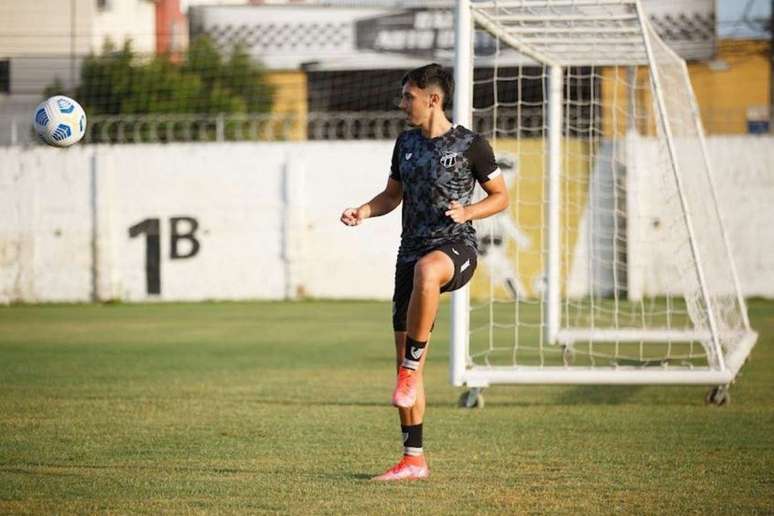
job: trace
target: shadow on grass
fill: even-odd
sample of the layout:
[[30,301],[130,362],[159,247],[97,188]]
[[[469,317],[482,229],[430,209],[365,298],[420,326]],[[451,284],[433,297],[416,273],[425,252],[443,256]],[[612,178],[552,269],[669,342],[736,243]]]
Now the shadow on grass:
[[[486,399],[486,406],[495,407],[528,407],[574,405],[615,405],[628,403],[643,386],[583,386],[575,387],[559,393],[554,393],[539,400],[530,395],[528,399],[519,399],[517,394],[513,399],[503,399],[499,392],[496,399]],[[330,407],[360,407],[393,408],[389,400],[377,401],[372,399],[368,400],[313,400],[262,398],[251,398],[245,402],[261,405],[281,406]],[[431,409],[442,408],[447,408],[451,405],[446,401],[427,401],[427,407]],[[651,404],[650,402],[639,400],[638,404]],[[487,389],[482,394],[487,398]],[[660,400],[657,404],[664,404]]]
[[[29,475],[38,476],[42,475],[49,476],[79,476],[77,472],[64,470],[63,466],[45,465],[38,465],[36,466],[30,466],[26,468],[18,467],[12,467],[0,466],[0,472],[22,475]],[[58,471],[42,471],[38,468],[52,468]]]
[[[540,389],[540,386],[526,387],[522,386],[508,392],[508,386],[498,386],[482,390],[486,407],[517,407],[524,408],[546,406],[613,406],[631,403],[642,406],[660,406],[669,405],[692,406],[704,404],[704,394],[701,390],[670,393],[666,390],[673,386],[633,385],[577,385],[575,386],[554,386],[540,392],[529,392],[530,388]],[[265,397],[261,398],[250,397],[241,401],[257,405],[313,407],[356,407],[393,408],[388,398],[378,400],[373,398],[349,400],[325,399],[286,399]],[[457,406],[457,402],[433,395],[427,403],[428,409],[446,409]],[[664,391],[650,391],[646,394],[642,391],[661,387]],[[456,391],[455,399],[463,393],[465,389]]]
[[[619,405],[631,402],[644,387],[637,385],[612,386],[608,385],[580,385],[570,387],[536,396],[536,392],[524,395],[520,392],[513,392],[513,398],[508,400],[501,389],[495,394],[486,389],[482,392],[487,407],[518,407],[523,408],[543,406]],[[634,403],[641,405],[664,404],[664,400],[646,400],[639,398]],[[674,402],[682,405],[691,400],[675,399]]]
[[525,407],[548,406],[611,406],[631,404],[643,407],[648,406],[673,406],[690,407],[705,406],[705,395],[709,387],[694,385],[661,386],[657,385],[579,385],[575,386],[554,387],[537,393],[526,393],[520,389],[518,393],[514,392],[513,399],[507,399],[500,390],[496,397],[484,391],[486,407]]
[[391,406],[389,401],[359,400],[302,400],[282,399],[250,398],[247,402],[263,405],[294,406],[321,406],[344,407],[350,406],[375,407],[380,407]]
[[[383,471],[375,472],[377,471],[369,473],[357,473],[353,472],[348,474],[344,474],[343,477],[355,481],[364,482],[375,485],[407,485],[411,484],[418,485],[417,481],[403,481],[399,482],[389,481],[373,481],[374,476],[381,474]],[[342,475],[338,474],[336,475],[325,476],[332,481],[341,481]]]
[[573,405],[582,404],[607,405],[616,405],[625,403],[631,400],[634,395],[642,389],[642,386],[637,385],[631,386],[610,386],[582,385],[566,391],[561,394],[557,400],[557,404],[569,404]]
[[165,472],[169,471],[189,473],[243,474],[257,474],[261,472],[253,469],[235,468],[216,468],[181,466],[171,466],[167,467],[159,465],[139,464],[111,464],[107,465],[93,464],[66,464],[44,463],[21,463],[17,464],[0,464],[0,472],[17,474],[36,475],[68,476],[77,475],[77,470],[141,470]]

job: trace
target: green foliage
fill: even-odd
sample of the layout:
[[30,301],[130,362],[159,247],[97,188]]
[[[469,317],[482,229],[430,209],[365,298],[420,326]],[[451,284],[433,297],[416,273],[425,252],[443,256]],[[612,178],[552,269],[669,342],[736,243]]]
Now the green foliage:
[[[264,71],[261,66],[253,62],[241,46],[236,46],[229,56],[223,57],[208,37],[201,37],[192,42],[186,54],[177,60],[165,54],[144,59],[134,53],[129,42],[118,50],[109,43],[105,45],[102,54],[89,56],[82,65],[80,83],[76,90],[70,94],[79,100],[89,115],[192,114],[253,114],[270,112],[272,103],[273,89],[266,81]],[[47,87],[47,94],[51,92],[62,93],[61,82]]]
[[54,82],[49,85],[44,89],[43,98],[47,98],[58,95],[66,95],[67,93],[66,89],[63,83],[59,77],[55,77]]

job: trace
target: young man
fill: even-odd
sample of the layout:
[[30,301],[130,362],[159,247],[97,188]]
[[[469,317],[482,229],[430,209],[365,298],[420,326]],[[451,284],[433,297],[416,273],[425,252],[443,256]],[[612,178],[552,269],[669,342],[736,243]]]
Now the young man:
[[[422,425],[425,408],[423,370],[440,294],[460,288],[470,280],[476,267],[476,237],[471,221],[502,211],[508,206],[507,190],[496,164],[492,150],[486,140],[462,126],[451,124],[443,110],[453,94],[453,77],[436,63],[407,72],[403,79],[400,105],[413,129],[400,134],[393,150],[391,170],[385,189],[368,202],[357,208],[344,209],[340,221],[354,227],[368,218],[387,214],[403,202],[401,242],[397,257],[393,303],[393,323],[398,375],[392,402],[398,408],[404,444],[404,456],[398,464],[373,480],[425,479],[429,474],[422,447]],[[470,204],[476,180],[480,183],[487,195],[482,201]]]

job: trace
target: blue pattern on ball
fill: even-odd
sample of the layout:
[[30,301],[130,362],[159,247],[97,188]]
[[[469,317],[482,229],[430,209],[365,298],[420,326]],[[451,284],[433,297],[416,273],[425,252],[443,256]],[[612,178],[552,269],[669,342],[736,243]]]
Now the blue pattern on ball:
[[55,131],[52,133],[51,137],[53,140],[58,142],[70,137],[72,133],[70,126],[63,124],[59,124]]
[[57,103],[59,110],[63,113],[71,113],[74,111],[75,107],[73,104],[63,99],[57,99]]
[[41,107],[37,112],[35,116],[36,123],[37,123],[42,126],[46,126],[48,124],[49,120],[48,116],[45,109]]

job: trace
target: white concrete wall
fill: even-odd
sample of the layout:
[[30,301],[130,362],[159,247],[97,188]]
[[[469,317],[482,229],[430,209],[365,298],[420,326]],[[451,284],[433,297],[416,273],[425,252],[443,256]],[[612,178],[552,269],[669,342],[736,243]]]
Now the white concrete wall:
[[748,296],[761,296],[772,297],[774,293],[774,222],[774,137],[731,137],[710,140],[710,155],[715,165],[718,191],[722,192],[724,215],[727,221],[726,228],[730,237],[743,292]]
[[[355,228],[347,228],[338,221],[342,208],[367,200],[385,185],[392,142],[350,142],[341,144],[311,143],[101,146],[77,146],[65,150],[43,147],[0,149],[0,301],[87,301],[93,299],[147,300],[274,299],[299,296],[355,298],[387,298],[391,294],[394,259],[400,233],[400,216],[398,212]],[[147,219],[160,219],[161,294],[149,296],[146,286],[146,234],[130,238],[128,228]],[[171,259],[170,217],[194,217],[200,226],[194,235],[201,247],[194,257]],[[191,250],[190,240],[179,241],[181,255]]]
[[[0,302],[21,301],[157,300],[278,299],[305,296],[332,298],[389,298],[392,292],[393,270],[400,231],[400,210],[352,229],[337,221],[343,208],[364,202],[380,191],[386,183],[392,142],[311,142],[307,143],[269,143],[84,146],[61,150],[42,146],[0,148]],[[769,255],[774,243],[774,143],[770,138],[723,138],[710,138],[710,146],[744,294],[774,297],[774,262]],[[148,295],[146,283],[146,234],[129,237],[129,228],[147,219],[160,220],[160,295]],[[195,257],[171,259],[170,217],[193,217],[199,224],[194,236],[201,246]],[[654,253],[638,255],[646,287],[670,284],[658,261],[669,258]],[[651,204],[647,212],[659,212],[661,200],[644,195],[639,202]],[[178,241],[181,255],[191,250],[189,240]]]
[[[284,277],[277,263],[281,242],[281,173],[285,153],[271,146],[259,152],[247,145],[229,146],[216,153],[206,146],[182,145],[171,149],[160,146],[133,148],[129,146],[96,149],[97,197],[99,201],[98,219],[106,220],[100,227],[100,238],[108,241],[99,256],[105,258],[99,270],[112,273],[101,296],[134,300],[144,299],[147,295],[144,283],[145,237],[129,239],[128,228],[147,218],[159,218],[161,234],[161,299],[205,299],[272,298],[283,297]],[[170,217],[191,216],[200,224],[196,235],[201,247],[196,257],[170,260]]]
[[[720,208],[742,291],[745,296],[774,297],[774,259],[770,256],[774,245],[774,226],[770,222],[774,214],[774,138],[741,136],[708,137],[707,146]],[[627,174],[627,265],[629,296],[635,298],[681,293],[685,287],[682,266],[690,259],[688,246],[668,242],[671,237],[681,243],[687,235],[677,235],[671,225],[683,225],[682,215],[673,184],[664,187],[655,171],[660,168],[659,161],[663,157],[653,139],[639,139],[631,142]],[[568,282],[569,293],[574,296],[586,296],[590,285],[588,259],[591,254],[587,246],[589,217],[586,209]],[[698,251],[723,250],[719,228],[714,223],[710,202],[702,203],[694,197],[689,203],[693,210],[691,223],[704,241]],[[715,293],[731,294],[734,288],[732,275],[725,272],[725,257],[715,260],[703,257],[706,277]],[[697,178],[688,178],[683,186],[697,190]],[[608,285],[603,281],[594,285],[595,292]],[[676,257],[675,248],[680,249],[681,257]]]
[[50,301],[79,300],[89,299],[90,279],[90,192],[88,186],[88,150],[75,147],[72,151],[53,154],[49,152],[14,152],[9,148],[0,151],[0,241],[0,301],[16,300],[25,301],[45,300]]

